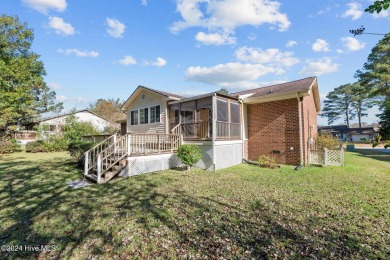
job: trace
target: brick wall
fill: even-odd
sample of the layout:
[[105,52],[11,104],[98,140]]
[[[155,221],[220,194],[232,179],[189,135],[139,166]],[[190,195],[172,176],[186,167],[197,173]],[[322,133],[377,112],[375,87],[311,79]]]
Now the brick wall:
[[[290,99],[270,102],[248,105],[247,109],[248,127],[248,156],[250,160],[257,160],[260,155],[269,155],[274,157],[278,163],[296,165],[300,163],[299,130],[298,105],[298,100],[294,98]],[[280,155],[276,153],[280,151]],[[292,146],[293,150],[290,149]]]
[[313,94],[309,96],[304,97],[302,101],[303,131],[304,156],[305,165],[308,161],[308,156],[309,142],[310,138],[314,138],[317,133],[317,114],[313,96]]

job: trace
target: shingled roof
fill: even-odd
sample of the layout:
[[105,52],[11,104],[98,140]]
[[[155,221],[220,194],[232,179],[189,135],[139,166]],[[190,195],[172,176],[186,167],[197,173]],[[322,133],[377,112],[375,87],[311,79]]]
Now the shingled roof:
[[249,96],[251,97],[255,97],[264,96],[272,94],[278,94],[294,92],[309,91],[311,87],[316,79],[316,77],[308,77],[310,78],[306,78],[294,81],[278,84],[259,88],[243,91],[230,94],[233,96],[240,96],[248,94],[253,94]]

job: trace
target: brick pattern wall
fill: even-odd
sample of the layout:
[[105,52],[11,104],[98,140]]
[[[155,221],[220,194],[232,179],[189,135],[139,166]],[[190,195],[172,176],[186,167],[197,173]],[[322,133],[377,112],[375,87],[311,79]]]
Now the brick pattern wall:
[[[248,121],[248,156],[250,160],[257,160],[260,155],[269,155],[275,158],[277,162],[283,164],[296,165],[300,163],[299,130],[298,105],[298,100],[296,99],[290,99],[263,103],[248,105],[247,113]],[[280,151],[280,155],[276,153]],[[292,146],[293,150],[290,149]]]
[[310,149],[309,144],[310,138],[314,138],[317,133],[317,114],[313,96],[313,94],[309,96],[304,97],[302,101],[303,131],[304,156],[304,161],[306,165],[308,162],[308,149]]

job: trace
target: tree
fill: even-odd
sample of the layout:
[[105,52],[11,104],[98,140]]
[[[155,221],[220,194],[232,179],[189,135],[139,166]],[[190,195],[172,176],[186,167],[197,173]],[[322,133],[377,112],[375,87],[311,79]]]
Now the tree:
[[340,86],[336,88],[332,91],[327,94],[326,98],[327,98],[324,102],[324,107],[323,112],[320,116],[328,118],[328,124],[333,124],[337,120],[343,118],[346,123],[349,129],[349,120],[351,120],[356,116],[352,108],[352,105],[354,101],[354,98],[351,84],[346,84]]
[[382,11],[382,10],[386,10],[388,9],[390,4],[390,0],[377,0],[367,8],[364,10],[365,12],[374,13],[374,12],[378,13]]
[[0,94],[1,98],[0,107],[0,132],[6,132],[14,126],[20,124],[31,121],[43,113],[50,112],[60,112],[62,109],[62,103],[55,103],[55,92],[50,90],[45,83],[43,78],[46,74],[43,63],[39,59],[39,55],[30,50],[34,38],[33,31],[27,27],[27,23],[20,23],[18,17],[14,17],[5,15],[0,15]]
[[229,91],[227,89],[223,88],[222,88],[216,92],[224,95],[228,95],[229,93]]
[[390,121],[390,112],[388,111],[390,108],[390,33],[387,33],[372,50],[367,60],[362,69],[357,71],[355,75],[359,80],[359,83],[366,88],[371,94],[371,96],[376,96],[381,98],[380,109],[383,112],[379,115],[380,121],[380,127],[381,135],[385,138],[386,136],[390,137],[390,131],[389,127]]
[[351,85],[352,95],[353,93],[353,99],[352,106],[355,110],[356,115],[358,119],[359,128],[361,128],[362,124],[361,119],[369,114],[366,113],[367,109],[368,109],[373,107],[375,103],[374,99],[370,98],[370,93],[366,88],[362,86],[357,82]]
[[122,100],[121,102],[119,98],[117,99],[99,99],[95,102],[97,103],[92,104],[89,106],[89,110],[112,122],[114,122],[117,120],[123,119],[125,116],[123,112],[121,110],[121,106],[122,108],[124,102]]

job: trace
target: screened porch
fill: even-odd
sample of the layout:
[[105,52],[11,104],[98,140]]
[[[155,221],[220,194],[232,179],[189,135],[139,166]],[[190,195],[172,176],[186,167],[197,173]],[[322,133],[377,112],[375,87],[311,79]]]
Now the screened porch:
[[215,93],[204,95],[189,99],[171,102],[168,107],[169,111],[169,125],[170,133],[175,134],[182,134],[185,140],[235,140],[241,138],[241,104],[235,98]]

